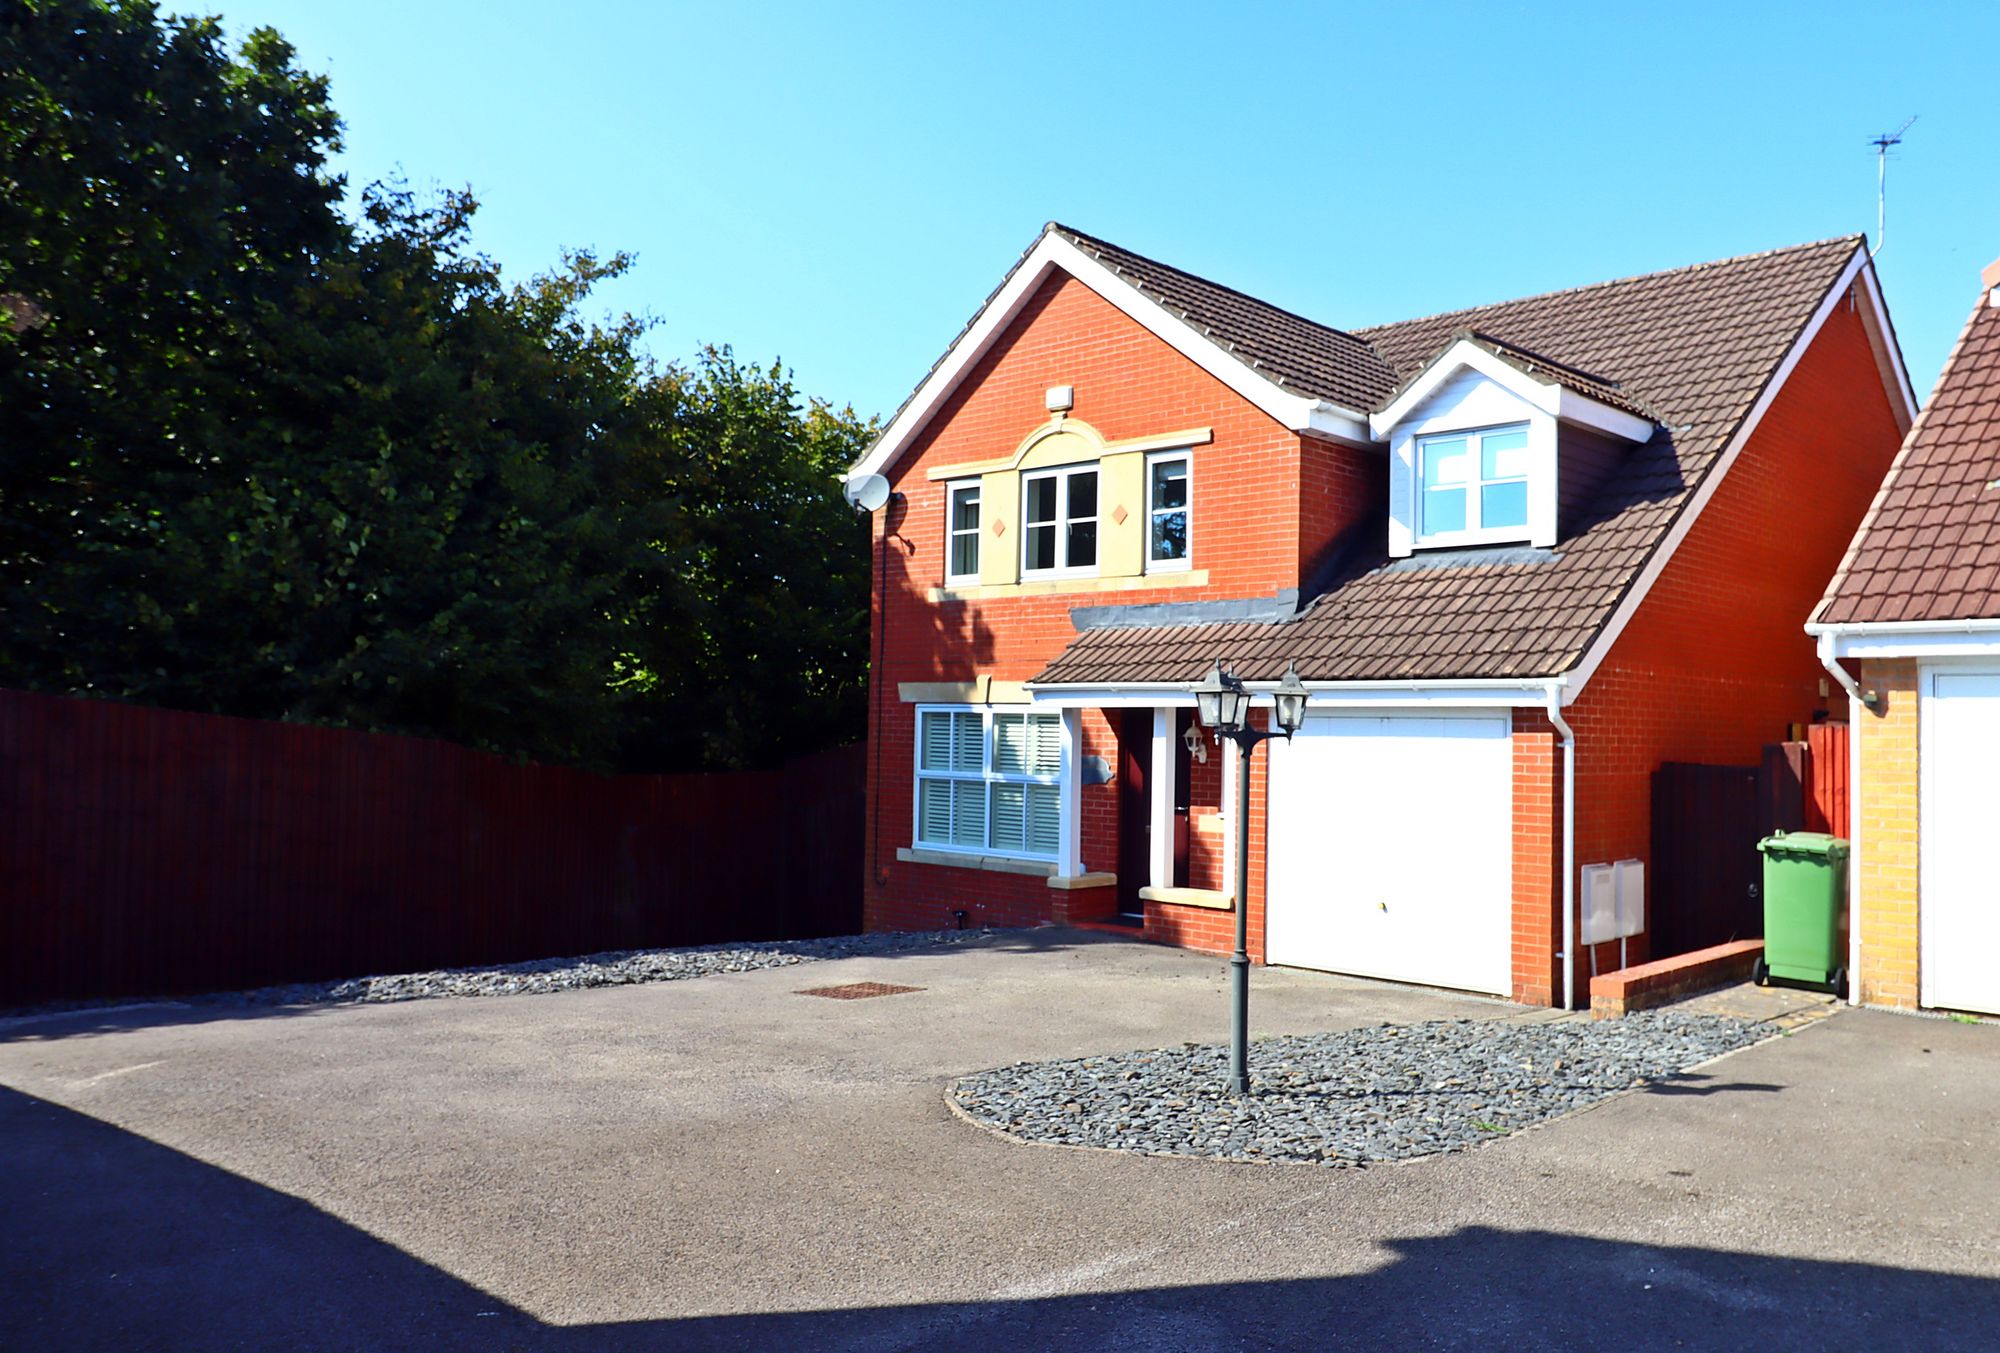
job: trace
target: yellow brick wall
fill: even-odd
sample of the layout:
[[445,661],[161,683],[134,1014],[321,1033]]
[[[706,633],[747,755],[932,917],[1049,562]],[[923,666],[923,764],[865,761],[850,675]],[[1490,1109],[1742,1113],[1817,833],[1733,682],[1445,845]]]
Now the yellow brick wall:
[[1915,1009],[1918,1003],[1919,793],[1919,708],[1917,667],[1913,661],[1869,661],[1861,664],[1860,688],[1880,693],[1876,706],[1860,715],[1860,863],[1858,908],[1862,949],[1859,997],[1865,1003]]

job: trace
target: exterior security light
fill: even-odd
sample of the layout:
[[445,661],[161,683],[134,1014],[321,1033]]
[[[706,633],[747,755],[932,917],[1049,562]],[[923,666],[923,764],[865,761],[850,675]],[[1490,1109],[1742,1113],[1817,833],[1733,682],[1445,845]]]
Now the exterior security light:
[[1288,668],[1274,695],[1276,722],[1280,730],[1288,737],[1297,733],[1303,724],[1305,709],[1309,696],[1307,690],[1296,671],[1295,663],[1288,663]]
[[1232,674],[1224,671],[1218,659],[1208,676],[1194,688],[1198,714],[1203,725],[1225,736],[1241,731],[1245,724],[1250,695],[1242,682]]

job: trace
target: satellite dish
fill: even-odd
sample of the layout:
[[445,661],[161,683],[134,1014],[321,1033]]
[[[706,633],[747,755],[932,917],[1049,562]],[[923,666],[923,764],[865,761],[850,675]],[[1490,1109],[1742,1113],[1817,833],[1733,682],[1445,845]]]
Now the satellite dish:
[[872,513],[882,507],[890,500],[890,486],[888,480],[882,475],[870,473],[856,476],[846,481],[844,487],[845,496],[850,505],[861,511]]

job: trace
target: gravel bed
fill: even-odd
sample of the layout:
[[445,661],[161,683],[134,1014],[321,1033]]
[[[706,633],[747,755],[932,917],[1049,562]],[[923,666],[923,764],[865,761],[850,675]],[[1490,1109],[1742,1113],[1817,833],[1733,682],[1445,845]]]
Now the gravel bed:
[[[694,947],[602,952],[581,956],[277,986],[176,998],[173,1003],[200,1006],[264,1006],[392,1002],[442,997],[538,994],[595,987],[671,981],[853,957],[893,955],[931,947],[960,945],[991,938],[1001,931],[982,929],[882,933],[790,941],[744,942]],[[62,1002],[0,1012],[2,1017],[40,1017],[133,1003],[130,998],[118,1001]]]
[[1290,1161],[1349,1167],[1457,1151],[1595,1103],[1642,1082],[1668,1080],[1703,1061],[1773,1036],[1759,1022],[1655,1010],[1615,1020],[1532,1022],[1461,1020],[1378,1026],[1342,1033],[1270,1038],[1250,1045],[1251,1097],[1227,1094],[1227,1048],[1201,1045],[1005,1067],[962,1078],[948,1091],[952,1102],[976,1120],[1024,1141],[1242,1161]]

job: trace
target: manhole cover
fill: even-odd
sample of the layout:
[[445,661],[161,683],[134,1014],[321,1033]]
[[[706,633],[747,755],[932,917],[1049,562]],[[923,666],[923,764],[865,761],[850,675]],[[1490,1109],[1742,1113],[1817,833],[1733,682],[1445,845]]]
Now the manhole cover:
[[797,994],[843,1000],[853,1000],[922,991],[921,987],[871,982],[856,982],[840,985],[801,990]]

